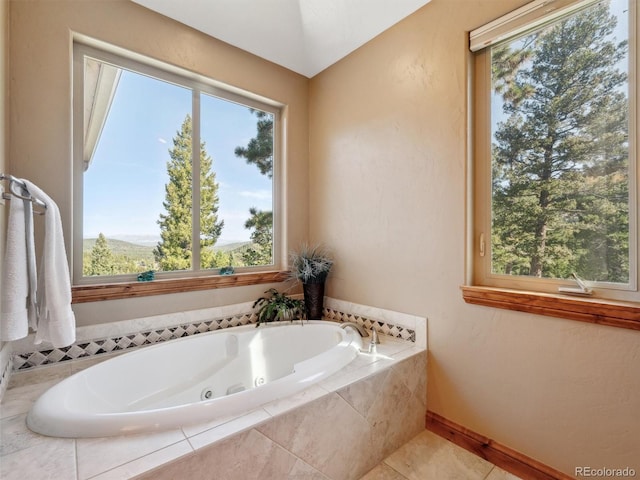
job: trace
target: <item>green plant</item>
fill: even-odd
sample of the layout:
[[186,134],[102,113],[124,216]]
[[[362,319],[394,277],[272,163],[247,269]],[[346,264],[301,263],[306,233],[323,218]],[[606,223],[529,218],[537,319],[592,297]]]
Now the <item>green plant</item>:
[[303,244],[298,251],[290,253],[291,276],[306,284],[313,283],[323,283],[326,279],[329,272],[333,264],[333,260],[327,248],[322,245],[309,246],[308,244]]
[[256,327],[263,323],[278,321],[301,319],[304,311],[304,303],[302,300],[290,298],[285,293],[278,292],[274,287],[264,292],[269,295],[257,299],[253,305],[253,309],[258,308],[257,315],[258,319]]

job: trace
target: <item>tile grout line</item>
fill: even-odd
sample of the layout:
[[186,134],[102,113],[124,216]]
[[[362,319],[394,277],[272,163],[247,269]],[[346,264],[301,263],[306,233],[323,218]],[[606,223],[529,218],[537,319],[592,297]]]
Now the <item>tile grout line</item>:
[[[185,439],[179,440],[175,442],[165,445],[157,449],[147,453],[139,457],[129,460],[100,472],[90,476],[85,479],[77,479],[80,480],[90,480],[127,465],[137,461],[160,451],[170,447],[178,444],[188,439],[185,434]],[[177,460],[185,456],[184,454],[183,456],[170,460],[171,461]],[[162,464],[152,468],[162,467],[165,464]],[[193,453],[193,446],[192,448],[192,452],[190,452],[186,455]],[[76,455],[76,462],[77,460],[77,453]],[[190,447],[192,445],[189,443]]]
[[77,440],[75,437],[73,440],[74,444],[74,448],[75,466],[75,476],[76,480],[80,480],[79,477],[79,462],[78,457]]
[[[265,438],[271,442],[278,447],[282,449],[287,452],[297,460],[302,462],[315,470],[325,477],[326,479],[331,480],[327,475],[318,468],[302,458],[290,450],[285,447],[275,440],[271,438],[264,433],[255,428],[251,428],[255,433]],[[295,462],[291,468],[292,470],[295,466]]]
[[[389,468],[390,468],[396,473],[402,477],[403,479],[410,480],[410,479],[398,471],[391,465],[386,462],[386,458],[380,463],[383,464]],[[409,442],[411,441],[410,439]],[[400,448],[402,448],[401,446]]]

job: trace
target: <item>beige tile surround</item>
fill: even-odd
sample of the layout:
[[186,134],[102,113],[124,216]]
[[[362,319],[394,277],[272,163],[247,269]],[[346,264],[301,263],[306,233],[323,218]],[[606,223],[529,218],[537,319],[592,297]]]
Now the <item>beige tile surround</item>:
[[[412,343],[384,336],[377,355],[361,355],[343,370],[293,397],[273,402],[241,416],[218,419],[207,424],[187,425],[179,429],[149,434],[93,439],[59,439],[40,436],[29,431],[25,425],[26,414],[32,403],[45,389],[78,370],[95,363],[98,359],[71,362],[53,367],[45,367],[13,375],[1,407],[2,440],[0,474],[2,479],[49,478],[65,480],[141,478],[240,478],[306,478],[357,479],[371,469],[383,458],[423,429],[426,410],[426,349]],[[204,469],[208,476],[200,477]]]
[[418,353],[387,369],[382,370],[362,380],[344,387],[280,416],[275,417],[251,429],[207,447],[156,471],[150,472],[137,478],[158,480],[179,478],[234,479],[287,479],[300,477],[318,479],[357,479],[372,468],[383,458],[424,429],[425,394],[426,386],[422,379],[426,361],[424,353]]

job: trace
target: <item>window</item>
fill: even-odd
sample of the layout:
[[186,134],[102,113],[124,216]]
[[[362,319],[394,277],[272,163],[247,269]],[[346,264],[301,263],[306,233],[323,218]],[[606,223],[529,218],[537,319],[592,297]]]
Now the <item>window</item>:
[[557,292],[559,288],[576,287],[573,274],[584,279],[595,297],[638,301],[638,233],[636,119],[637,102],[636,81],[637,47],[635,43],[636,2],[632,0],[582,1],[556,0],[553,11],[536,1],[471,33],[471,48],[475,51],[473,96],[474,100],[473,143],[474,171],[473,284],[542,292]]
[[279,107],[237,92],[172,67],[114,54],[76,43],[74,47],[74,162],[74,285],[135,281],[140,274],[153,270],[155,278],[177,278],[233,272],[272,271],[281,267],[278,204],[277,199],[280,168],[278,135],[280,118]]

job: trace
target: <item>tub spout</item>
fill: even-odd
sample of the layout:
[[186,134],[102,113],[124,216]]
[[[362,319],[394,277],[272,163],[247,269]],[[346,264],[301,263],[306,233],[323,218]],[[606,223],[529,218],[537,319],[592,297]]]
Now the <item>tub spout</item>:
[[348,327],[352,327],[354,329],[359,333],[361,337],[365,337],[369,336],[366,330],[361,326],[353,322],[345,322],[341,324],[341,328],[344,329]]

